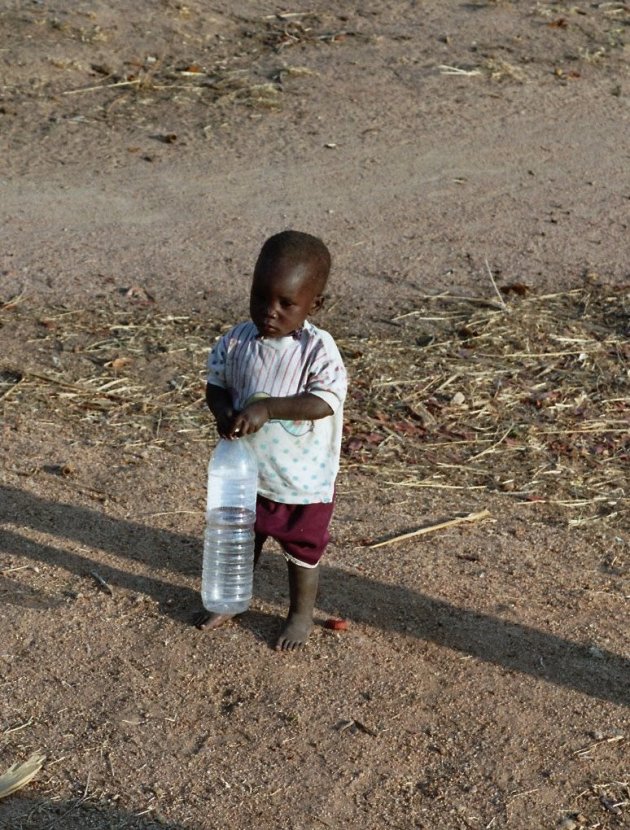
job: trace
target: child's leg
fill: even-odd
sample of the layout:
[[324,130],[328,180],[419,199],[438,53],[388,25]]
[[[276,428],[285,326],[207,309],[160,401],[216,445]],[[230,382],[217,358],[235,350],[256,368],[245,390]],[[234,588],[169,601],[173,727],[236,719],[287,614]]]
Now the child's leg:
[[[212,613],[204,609],[195,614],[193,618],[193,625],[199,629],[204,629],[211,630],[219,627],[232,618],[233,615]],[[268,536],[257,533],[255,534],[254,557],[254,567],[255,569],[261,555],[263,546]]]
[[256,532],[255,534],[254,555],[254,568],[256,568],[261,555],[264,544],[268,537],[267,535]]
[[298,565],[291,561],[288,562],[290,605],[286,623],[276,643],[276,650],[289,651],[303,648],[313,628],[313,612],[317,594],[319,579],[319,566],[310,568]]

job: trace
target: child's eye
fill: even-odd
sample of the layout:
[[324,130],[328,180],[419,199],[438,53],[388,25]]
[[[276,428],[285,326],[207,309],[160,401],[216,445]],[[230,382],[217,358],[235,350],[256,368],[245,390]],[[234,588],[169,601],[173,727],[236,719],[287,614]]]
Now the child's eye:
[[280,304],[282,308],[288,308],[294,305],[293,304],[291,301],[287,300],[282,300]]

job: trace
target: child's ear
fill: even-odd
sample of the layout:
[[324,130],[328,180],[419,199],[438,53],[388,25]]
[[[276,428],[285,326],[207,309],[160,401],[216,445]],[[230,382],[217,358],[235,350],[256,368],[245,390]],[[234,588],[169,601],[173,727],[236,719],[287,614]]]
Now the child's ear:
[[324,304],[326,297],[322,294],[318,294],[314,299],[312,303],[311,310],[312,312],[316,312],[320,311]]

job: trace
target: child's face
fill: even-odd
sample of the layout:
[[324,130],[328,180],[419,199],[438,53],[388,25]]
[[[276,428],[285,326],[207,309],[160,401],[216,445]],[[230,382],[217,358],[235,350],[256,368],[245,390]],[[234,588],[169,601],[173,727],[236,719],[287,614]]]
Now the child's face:
[[271,262],[258,264],[254,273],[250,297],[250,315],[260,334],[265,337],[277,338],[285,336],[300,328],[309,314],[321,306],[322,298],[318,291],[319,282],[315,278],[314,265],[308,262],[298,263],[278,260]]

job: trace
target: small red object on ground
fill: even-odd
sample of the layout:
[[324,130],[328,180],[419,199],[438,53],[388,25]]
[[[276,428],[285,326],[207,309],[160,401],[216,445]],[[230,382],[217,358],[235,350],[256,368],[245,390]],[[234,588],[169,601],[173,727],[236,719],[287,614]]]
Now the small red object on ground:
[[348,630],[349,626],[348,622],[343,619],[328,618],[324,623],[324,627],[331,630],[340,631],[344,631]]

